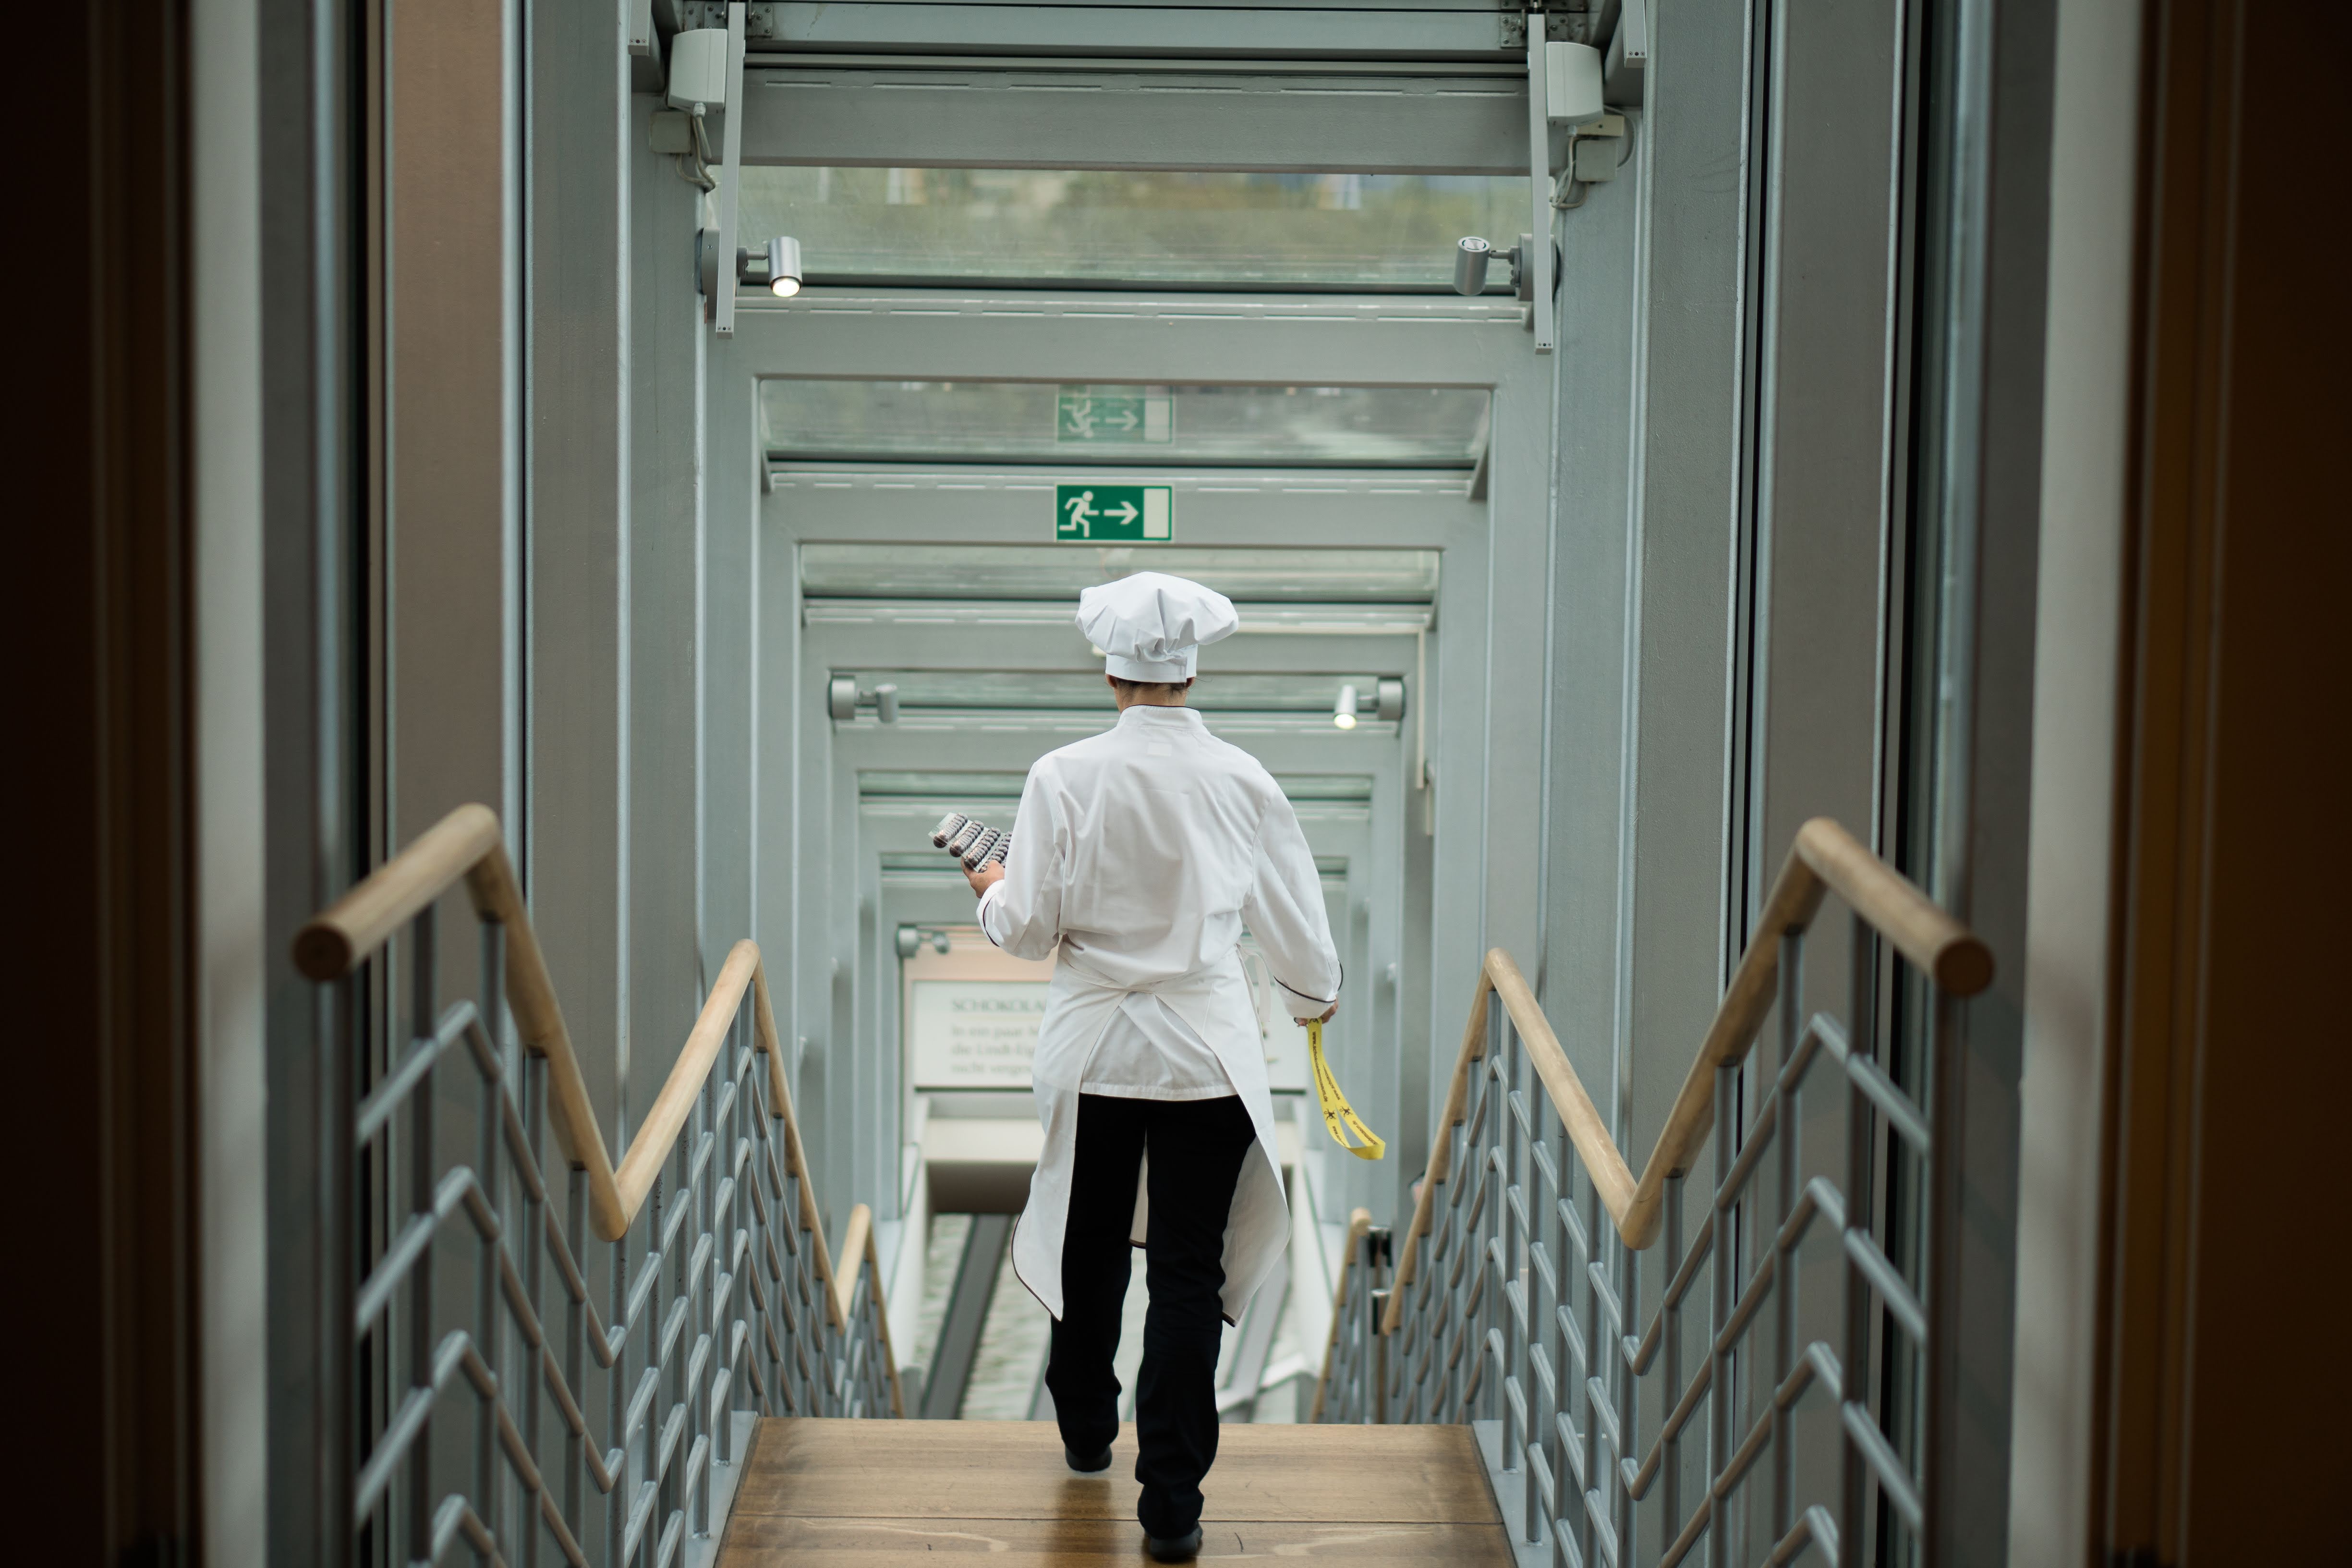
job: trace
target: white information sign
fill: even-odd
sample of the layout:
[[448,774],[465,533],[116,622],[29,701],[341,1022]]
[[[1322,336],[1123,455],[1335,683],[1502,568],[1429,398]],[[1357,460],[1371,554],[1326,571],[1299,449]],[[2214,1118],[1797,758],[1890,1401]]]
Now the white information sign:
[[1032,1083],[1032,1064],[1049,986],[1043,981],[917,980],[911,984],[910,1024],[916,1088],[923,1089],[1028,1088]]

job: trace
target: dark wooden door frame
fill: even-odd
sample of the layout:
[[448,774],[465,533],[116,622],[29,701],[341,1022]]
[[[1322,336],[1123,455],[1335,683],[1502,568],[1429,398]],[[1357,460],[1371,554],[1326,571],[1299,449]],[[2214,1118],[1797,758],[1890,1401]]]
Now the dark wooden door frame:
[[2277,1561],[2339,1555],[2352,1538],[2340,1518],[2341,1410],[2352,1389],[2338,1340],[2346,1268],[2335,1232],[2342,1121],[2352,1089],[2341,995],[2352,869],[2344,725],[2352,667],[2340,603],[2352,574],[2342,476],[2352,331],[2340,270],[2352,226],[2305,163],[2328,139],[2352,40],[2346,12],[2315,1],[2149,0],[2144,37],[2132,468],[2126,544],[2108,1098],[2093,1562],[2151,1565]]
[[20,1440],[11,1464],[12,1548],[30,1562],[188,1561],[201,1525],[197,1358],[194,877],[189,424],[187,16],[179,5],[131,0],[62,13],[43,29],[42,68],[27,73],[20,113],[54,132],[18,157],[14,201],[27,223],[4,248],[11,287],[8,565],[0,574],[0,647],[11,695],[9,941],[11,1167],[19,1172],[18,1288],[11,1290]]

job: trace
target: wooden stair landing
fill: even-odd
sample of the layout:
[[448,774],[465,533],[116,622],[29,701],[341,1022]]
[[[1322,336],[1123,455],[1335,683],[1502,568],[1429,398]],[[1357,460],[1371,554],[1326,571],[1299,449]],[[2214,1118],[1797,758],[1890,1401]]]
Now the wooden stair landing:
[[[1053,1423],[781,1418],[762,1420],[719,1553],[719,1568],[873,1568],[938,1562],[951,1553],[989,1557],[992,1568],[1066,1568],[1148,1562],[1135,1519],[1134,1427],[1123,1426],[1106,1479],[1079,1479],[1067,1472]],[[1342,1557],[1355,1563],[1513,1566],[1513,1555],[1468,1426],[1231,1425],[1221,1427],[1219,1458],[1204,1484],[1203,1560]]]

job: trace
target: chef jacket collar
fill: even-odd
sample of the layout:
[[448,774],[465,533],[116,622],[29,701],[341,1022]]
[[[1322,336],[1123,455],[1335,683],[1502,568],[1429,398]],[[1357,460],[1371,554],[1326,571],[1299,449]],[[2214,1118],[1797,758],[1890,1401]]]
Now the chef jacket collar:
[[1139,727],[1164,721],[1183,723],[1193,728],[1201,728],[1202,721],[1199,711],[1189,707],[1134,703],[1119,713],[1118,721],[1123,726],[1132,724]]

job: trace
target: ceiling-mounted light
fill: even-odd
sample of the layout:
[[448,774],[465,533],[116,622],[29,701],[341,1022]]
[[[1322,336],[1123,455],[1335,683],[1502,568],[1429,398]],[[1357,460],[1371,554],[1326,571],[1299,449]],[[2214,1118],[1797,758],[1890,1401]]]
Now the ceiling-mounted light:
[[1335,727],[1344,731],[1356,727],[1357,688],[1350,682],[1342,686],[1334,708],[1333,721]]
[[772,293],[778,298],[791,298],[801,289],[803,268],[800,247],[796,238],[789,237],[776,237],[770,239],[767,246],[768,286]]

